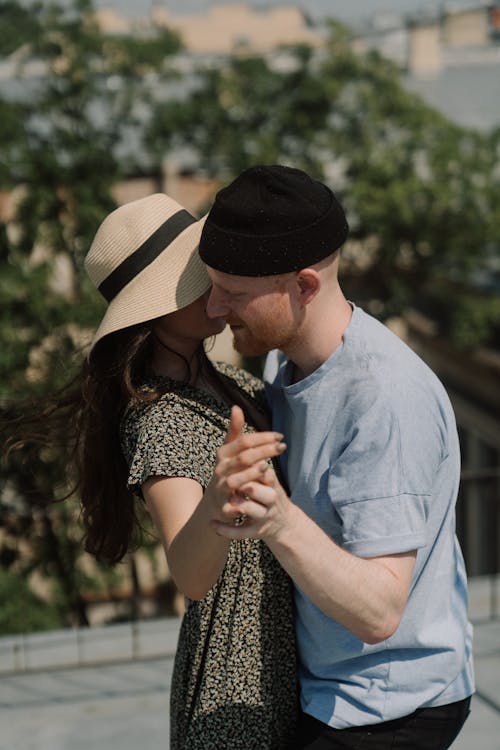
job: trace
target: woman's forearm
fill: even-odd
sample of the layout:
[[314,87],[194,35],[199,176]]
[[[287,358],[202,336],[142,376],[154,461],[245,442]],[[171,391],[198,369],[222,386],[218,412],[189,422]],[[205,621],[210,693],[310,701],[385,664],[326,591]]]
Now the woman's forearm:
[[167,559],[170,571],[178,587],[184,595],[191,599],[196,600],[203,598],[216,583],[224,567],[230,545],[229,541],[219,536],[208,523],[213,516],[213,509],[210,502],[210,498],[205,497],[206,493],[187,522],[178,532],[166,550]]
[[179,590],[190,599],[199,599],[204,597],[216,582],[224,566],[230,542],[217,534],[209,522],[216,511],[214,504],[214,489],[211,482],[204,492],[199,483],[189,478],[173,478],[157,477],[149,480],[143,485],[143,493],[149,512],[161,538],[170,572]]

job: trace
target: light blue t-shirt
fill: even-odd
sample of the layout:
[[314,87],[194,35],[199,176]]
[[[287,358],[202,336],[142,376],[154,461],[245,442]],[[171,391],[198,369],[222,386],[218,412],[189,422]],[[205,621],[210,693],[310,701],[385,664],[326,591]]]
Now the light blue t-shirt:
[[467,619],[467,595],[464,562],[455,533],[455,509],[460,469],[459,445],[454,413],[442,384],[422,360],[390,330],[356,306],[340,345],[325,363],[305,379],[290,385],[292,365],[281,352],[269,353],[264,376],[273,413],[273,427],[284,434],[288,448],[281,461],[293,499],[339,546],[363,558],[418,550],[409,597],[401,623],[395,633],[384,642],[370,646],[323,613],[296,587],[295,594],[302,709],[326,724],[339,728],[376,723],[408,715],[418,708],[443,705],[468,697],[474,690],[472,658],[472,628]]

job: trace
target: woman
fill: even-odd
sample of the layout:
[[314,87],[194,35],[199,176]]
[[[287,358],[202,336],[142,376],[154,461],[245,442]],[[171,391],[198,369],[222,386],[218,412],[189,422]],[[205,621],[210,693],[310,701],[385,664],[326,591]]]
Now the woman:
[[[76,395],[65,404],[65,419],[73,417],[87,550],[100,559],[118,563],[130,547],[136,527],[135,502],[144,500],[164,545],[171,574],[188,601],[178,642],[171,689],[171,750],[286,748],[293,737],[296,705],[296,678],[290,582],[263,542],[252,540],[229,542],[216,534],[210,523],[221,505],[219,493],[228,492],[212,474],[218,448],[223,452],[232,403],[240,405],[245,415],[244,431],[269,428],[261,383],[247,373],[228,365],[213,365],[206,356],[203,340],[223,330],[225,320],[209,320],[204,309],[210,281],[196,252],[203,221],[197,221],[168,195],[155,194],[117,208],[102,222],[84,263],[90,278],[109,303],[94,339]],[[261,457],[276,456],[284,449],[275,433],[267,433]]]

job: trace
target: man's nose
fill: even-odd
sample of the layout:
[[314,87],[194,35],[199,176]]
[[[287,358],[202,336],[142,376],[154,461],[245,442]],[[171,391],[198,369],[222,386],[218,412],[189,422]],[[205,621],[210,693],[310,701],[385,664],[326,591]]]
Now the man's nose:
[[223,297],[216,288],[212,287],[207,301],[206,310],[208,317],[212,318],[225,317],[229,310],[228,306],[225,303]]

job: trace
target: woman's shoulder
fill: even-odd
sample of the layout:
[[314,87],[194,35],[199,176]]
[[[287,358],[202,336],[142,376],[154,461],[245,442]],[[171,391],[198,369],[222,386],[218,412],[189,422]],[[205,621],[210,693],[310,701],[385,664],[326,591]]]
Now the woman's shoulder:
[[204,394],[189,387],[179,387],[159,393],[151,400],[134,399],[129,404],[121,420],[120,427],[121,444],[125,455],[129,460],[135,455],[139,455],[154,453],[156,457],[175,456],[179,457],[197,456],[206,463],[217,446],[222,444],[230,414],[229,407],[215,402],[209,394]]
[[[130,423],[152,422],[161,425],[164,431],[176,425],[177,427],[188,426],[193,421],[205,421],[215,409],[212,397],[188,385],[174,381],[166,382],[166,378],[154,377],[149,381],[145,382],[140,390],[140,397],[130,401],[124,415],[124,421]],[[217,412],[221,406],[217,404]]]
[[213,363],[218,372],[234,381],[237,385],[248,393],[253,396],[257,394],[263,393],[264,389],[263,381],[243,368],[224,362],[217,361]]

